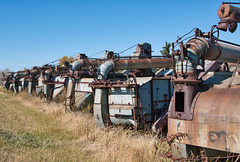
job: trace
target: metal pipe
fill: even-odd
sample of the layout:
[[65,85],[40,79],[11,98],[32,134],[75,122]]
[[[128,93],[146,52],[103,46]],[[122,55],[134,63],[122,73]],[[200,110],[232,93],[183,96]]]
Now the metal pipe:
[[86,67],[92,64],[96,65],[101,63],[104,61],[102,60],[92,60],[81,59],[74,61],[70,66],[72,71],[75,71],[81,67]]
[[186,44],[190,46],[190,48],[187,48],[188,52],[188,55],[194,54],[197,58],[207,60],[213,60],[226,62],[235,63],[237,62],[239,57],[240,57],[240,48],[238,47],[233,46],[225,44],[219,43],[213,43],[209,41],[202,37],[198,38],[191,39],[188,43]]
[[[199,59],[208,60],[213,60],[227,62],[236,63],[240,55],[240,48],[224,44],[217,43],[213,43],[209,41],[202,37],[198,37],[200,38],[195,38],[188,41],[185,45],[186,50],[183,50],[185,56],[181,55],[178,59],[175,69],[177,73],[177,78],[173,80],[174,84],[175,84],[172,107],[169,107],[170,111],[169,116],[171,118],[178,118],[188,120],[192,119],[191,111],[192,111],[191,105],[194,97],[197,93],[199,88],[199,84],[202,81],[198,79],[197,72],[197,66],[199,63]],[[187,87],[186,85],[187,82]]]
[[233,6],[232,6],[228,4],[225,4],[221,5],[218,11],[218,14],[219,18],[223,18],[227,17],[233,13],[234,12],[236,12],[237,17],[236,18],[239,23],[240,19],[240,8]]
[[107,76],[109,72],[113,69],[114,65],[114,61],[112,60],[108,60],[110,61],[107,61],[99,66],[98,71],[99,72],[98,79],[107,79]]
[[237,28],[237,23],[239,23],[240,21],[240,8],[233,6],[232,6],[228,4],[224,4],[219,8],[218,13],[218,15],[221,20],[218,24],[217,28],[224,31],[228,31],[226,30],[229,29],[229,31],[233,33]]
[[170,58],[159,58],[157,59],[139,59],[121,60],[116,60],[114,63],[115,65],[114,69],[117,70],[125,70],[142,69],[156,68],[171,67],[172,65],[172,59]]
[[80,59],[76,61],[75,61],[70,65],[72,70],[74,71],[81,67],[89,65],[88,64],[88,62],[84,59]]
[[106,79],[109,72],[114,68],[114,70],[124,70],[143,69],[156,68],[171,67],[172,65],[172,59],[170,58],[160,58],[158,59],[135,59],[125,60],[127,59],[122,60],[118,60],[112,61],[114,60],[107,61],[99,66],[98,71],[99,72],[98,79],[104,79],[101,77],[104,77]]

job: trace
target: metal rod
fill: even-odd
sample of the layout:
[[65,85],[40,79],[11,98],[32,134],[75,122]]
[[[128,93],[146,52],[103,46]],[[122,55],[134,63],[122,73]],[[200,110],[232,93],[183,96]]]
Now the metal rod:
[[239,2],[222,2],[222,4],[240,4]]
[[240,45],[238,44],[237,44],[230,42],[224,40],[218,39],[218,41],[229,44],[240,47]]

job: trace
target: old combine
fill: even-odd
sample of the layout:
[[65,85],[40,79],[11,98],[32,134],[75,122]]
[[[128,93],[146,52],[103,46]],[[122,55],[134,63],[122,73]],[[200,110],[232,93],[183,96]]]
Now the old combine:
[[[101,63],[105,61],[105,59],[90,59],[84,54],[78,54],[78,55],[74,61],[70,64],[66,62],[65,61],[65,66],[67,67],[69,71],[68,76],[67,93],[66,91],[65,109],[68,111],[74,111],[81,110],[86,107],[88,106],[92,107],[93,103],[93,99],[94,89],[88,86],[93,80],[95,67],[98,67]],[[106,51],[107,54],[110,51]]]
[[[129,57],[122,58],[113,53],[108,55],[108,60],[101,64],[96,71],[97,78],[88,86],[95,89],[94,100],[94,115],[97,125],[101,128],[105,128],[111,124],[133,126],[137,129],[139,128],[143,128],[148,125],[150,126],[151,124],[166,113],[173,91],[170,81],[170,73],[169,69],[160,69],[162,68],[167,68],[171,67],[173,62],[172,58],[160,58],[151,56],[151,45],[147,43],[139,44],[138,45],[135,52]],[[153,70],[158,67],[160,70],[156,74]]]
[[[174,71],[173,77],[174,91],[172,99],[169,106],[168,117],[168,138],[171,145],[173,157],[176,159],[185,158],[189,158],[191,154],[199,155],[202,148],[208,156],[225,156],[229,153],[236,154],[240,153],[240,126],[240,116],[237,111],[240,107],[240,78],[239,74],[240,46],[236,44],[219,39],[219,29],[234,32],[237,26],[237,22],[240,22],[240,9],[224,3],[219,9],[218,14],[221,19],[218,26],[213,26],[210,32],[204,33],[197,29],[195,32],[195,37],[184,44],[178,40],[178,41],[172,44],[172,47],[179,43],[180,50],[172,49],[173,57],[177,57],[177,60],[173,67]],[[204,66],[206,60],[217,61],[225,65],[229,63],[235,63],[234,72],[230,72],[228,66],[219,71],[216,67],[220,63],[213,62],[207,67]],[[209,72],[210,69],[216,72]],[[201,66],[202,70],[197,69]]]

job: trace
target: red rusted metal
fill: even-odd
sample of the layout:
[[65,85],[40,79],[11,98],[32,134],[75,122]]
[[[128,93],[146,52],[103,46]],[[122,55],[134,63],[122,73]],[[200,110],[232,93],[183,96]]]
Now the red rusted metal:
[[135,69],[141,69],[156,68],[171,67],[172,65],[172,59],[170,58],[160,58],[158,59],[132,59],[126,60],[128,59],[122,60],[116,60],[115,63],[114,61],[115,65],[114,69],[117,70],[123,70],[130,69],[128,70]]
[[93,82],[89,83],[89,87],[93,87],[104,88],[105,86],[105,88],[109,87],[107,88],[116,87],[128,87],[132,86],[132,87],[136,85],[132,83],[132,84],[128,81],[123,81],[117,80],[119,81],[104,80],[96,80]]
[[218,10],[218,14],[219,18],[223,18],[227,17],[233,13],[234,12],[236,12],[238,17],[236,18],[240,18],[240,8],[227,4],[224,4],[220,6]]
[[164,115],[157,120],[152,127],[152,130],[153,128],[155,132],[159,132],[159,131],[163,130],[163,128],[167,126],[168,120],[168,114],[166,111],[165,115]]
[[218,29],[220,29],[224,31],[228,31],[226,30],[229,29],[229,31],[233,33],[236,29],[237,27],[237,23],[239,23],[240,21],[240,8],[233,6],[232,6],[228,4],[224,4],[221,6],[220,7],[218,11],[218,15],[221,20],[218,24]]
[[181,120],[177,119],[169,119],[169,124],[168,131],[169,135],[173,134],[182,133],[186,133],[187,137],[183,139],[182,143],[190,145],[198,146],[203,147],[230,152],[240,153],[240,147],[239,143],[240,135],[239,131],[240,129],[240,117],[239,113],[237,113],[240,106],[240,102],[239,98],[240,94],[240,86],[238,85],[230,88],[226,87],[214,87],[207,91],[200,94],[195,104],[193,119],[192,121]]

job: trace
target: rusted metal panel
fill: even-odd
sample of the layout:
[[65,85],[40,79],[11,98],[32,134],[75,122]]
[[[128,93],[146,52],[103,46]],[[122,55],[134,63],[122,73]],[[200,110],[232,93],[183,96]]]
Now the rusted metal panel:
[[239,113],[237,113],[240,106],[240,102],[239,98],[240,94],[240,86],[235,86],[231,88],[225,87],[214,87],[207,91],[200,94],[197,100],[194,110],[193,120],[189,121],[169,118],[169,122],[168,131],[169,135],[173,134],[182,133],[186,133],[187,137],[183,139],[182,143],[203,147],[215,149],[229,152],[240,153],[240,147],[239,143],[240,135],[240,117]]
[[167,109],[166,112],[165,110],[159,118],[158,118],[156,122],[155,121],[152,127],[152,129],[154,132],[158,132],[162,130],[163,130],[163,128],[167,125],[168,121],[168,114]]

